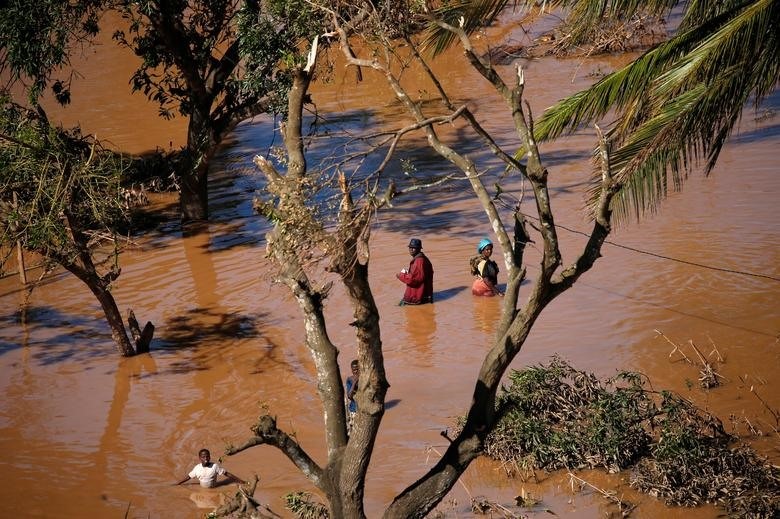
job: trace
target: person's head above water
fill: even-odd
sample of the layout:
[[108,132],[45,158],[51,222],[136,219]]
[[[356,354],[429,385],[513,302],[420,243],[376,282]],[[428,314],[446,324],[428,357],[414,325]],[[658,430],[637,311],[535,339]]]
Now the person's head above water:
[[198,455],[201,462],[204,467],[207,467],[210,463],[210,454],[209,450],[204,448],[199,451]]
[[414,256],[415,255],[422,249],[422,244],[421,240],[416,238],[412,238],[409,243],[408,248],[410,252],[410,254]]

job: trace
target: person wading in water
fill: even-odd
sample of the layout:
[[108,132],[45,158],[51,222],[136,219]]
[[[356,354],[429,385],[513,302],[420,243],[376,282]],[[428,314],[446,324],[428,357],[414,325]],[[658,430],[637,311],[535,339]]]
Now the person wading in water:
[[504,295],[498,287],[497,278],[499,270],[497,263],[491,259],[493,248],[492,242],[489,239],[485,238],[478,243],[477,250],[479,255],[474,257],[470,260],[471,272],[475,277],[472,287],[472,295],[485,296]]
[[407,286],[403,297],[399,304],[402,305],[415,305],[429,303],[433,303],[433,280],[434,270],[431,263],[422,251],[422,243],[420,239],[412,238],[408,246],[409,252],[412,257],[408,268],[402,269],[400,273],[396,274],[397,278]]

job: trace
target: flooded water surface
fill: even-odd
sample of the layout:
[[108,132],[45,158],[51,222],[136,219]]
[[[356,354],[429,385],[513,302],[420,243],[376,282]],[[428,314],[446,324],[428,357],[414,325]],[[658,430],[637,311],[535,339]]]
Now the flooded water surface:
[[[268,151],[273,121],[260,118],[240,124],[215,164],[210,188],[211,222],[184,232],[176,220],[175,195],[153,195],[152,206],[170,217],[121,255],[122,273],[113,292],[120,307],[158,326],[150,355],[120,360],[97,304],[87,288],[70,275],[56,273],[33,292],[26,314],[18,311],[25,295],[15,275],[0,279],[0,468],[5,474],[0,495],[6,515],[14,517],[114,517],[201,518],[231,487],[174,486],[196,464],[198,448],[208,447],[216,459],[227,444],[243,442],[254,419],[268,408],[318,462],[325,460],[321,412],[310,355],[303,345],[300,315],[286,288],[273,283],[273,272],[265,257],[265,223],[251,212],[251,196],[262,187],[261,174],[251,168],[251,156]],[[640,223],[626,223],[613,233],[594,269],[543,313],[513,367],[546,363],[554,353],[603,377],[624,369],[645,372],[656,389],[671,388],[718,415],[730,430],[749,435],[748,422],[765,435],[747,437],[762,454],[780,463],[777,424],[770,411],[780,409],[780,226],[777,151],[780,141],[778,119],[745,112],[738,132],[730,139],[712,176],[696,176]],[[386,368],[389,381],[388,405],[366,485],[367,516],[378,517],[394,496],[429,468],[446,446],[441,434],[468,405],[479,366],[494,333],[501,300],[473,298],[467,264],[480,238],[490,234],[485,216],[465,182],[407,199],[378,216],[371,244],[371,281],[380,312]],[[124,94],[131,56],[113,59],[108,45],[81,67],[84,78],[71,106],[57,115],[132,152],[183,144],[184,123],[160,121],[140,97]],[[541,475],[539,484],[507,479],[501,466],[479,459],[440,506],[454,517],[468,517],[470,497],[483,496],[509,505],[522,490],[530,491],[558,516],[596,518],[616,509],[593,488],[574,493],[566,474]],[[593,133],[543,145],[565,262],[573,261],[590,228],[581,211]],[[375,77],[356,84],[351,73],[316,88],[312,98],[329,125],[357,132],[376,121],[394,127],[407,120]],[[604,58],[586,61],[541,59],[526,63],[526,97],[536,113],[593,80],[589,73],[612,70],[620,61]],[[312,488],[273,447],[257,447],[223,460],[228,470],[244,478],[260,475],[257,497],[284,517],[283,494]],[[512,143],[505,110],[486,85],[459,63],[455,52],[436,65],[447,85],[461,88],[459,95],[506,140]],[[408,262],[407,243],[411,236],[420,238],[435,268],[435,305],[397,307],[403,288],[393,274]],[[631,517],[716,517],[717,508],[672,509],[628,489],[627,476],[588,472],[579,475],[596,487],[612,488],[640,505]],[[330,336],[340,347],[343,374],[356,353],[345,294],[336,289],[326,303]],[[721,355],[722,386],[705,392],[697,387],[698,370],[673,352],[675,342],[689,358],[695,356],[690,340],[707,356]],[[419,169],[448,170],[418,141],[403,145]],[[541,255],[534,245],[525,252],[529,278],[535,277]],[[526,299],[530,282],[521,287],[521,301]]]

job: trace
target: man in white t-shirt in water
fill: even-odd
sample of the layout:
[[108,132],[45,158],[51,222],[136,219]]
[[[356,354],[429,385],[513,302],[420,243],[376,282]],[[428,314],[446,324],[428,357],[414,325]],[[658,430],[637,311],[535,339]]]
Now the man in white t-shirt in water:
[[216,486],[218,476],[223,475],[232,481],[241,484],[246,484],[246,482],[226,470],[217,463],[210,462],[210,453],[208,449],[200,449],[199,454],[200,463],[193,468],[186,477],[177,483],[178,486],[194,478],[198,479],[202,487],[212,487]]

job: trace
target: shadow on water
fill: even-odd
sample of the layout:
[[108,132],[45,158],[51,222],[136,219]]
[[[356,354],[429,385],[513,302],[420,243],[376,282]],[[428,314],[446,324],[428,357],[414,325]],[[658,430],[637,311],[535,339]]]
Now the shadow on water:
[[557,167],[571,163],[582,163],[588,165],[592,155],[586,151],[570,151],[552,150],[550,151],[541,151],[542,159],[544,166],[548,168]]
[[23,337],[15,337],[8,339],[0,338],[0,355],[22,348],[29,347],[33,353],[32,357],[44,366],[69,361],[79,362],[84,360],[104,357],[116,354],[114,347],[83,347],[84,345],[101,344],[113,345],[111,335],[102,319],[97,318],[93,319],[65,313],[58,309],[47,306],[28,307],[24,313],[18,310],[0,317],[0,324],[4,330],[21,329]]
[[167,236],[178,227],[179,215],[179,205],[174,194],[171,194],[168,201],[141,207],[135,209],[132,214],[132,229],[134,235],[144,234],[143,235],[156,234],[162,237]]
[[458,294],[470,288],[466,286],[456,286],[458,287],[453,287],[443,290],[434,292],[433,297],[434,303],[438,302],[445,301],[454,297]]
[[[117,355],[112,338],[104,319],[98,318],[93,319],[63,313],[58,309],[50,307],[33,307],[28,309],[23,323],[19,311],[0,316],[0,324],[5,329],[22,328],[27,339],[7,338],[0,337],[0,355],[26,347],[31,348],[32,356],[43,366],[66,362],[78,362]],[[221,341],[232,341],[238,339],[249,339],[261,337],[258,323],[266,318],[266,314],[246,315],[216,311],[206,308],[198,308],[166,322],[161,334],[156,335],[151,344],[152,355],[163,355],[182,350],[196,350]],[[107,345],[99,347],[83,347],[96,344]],[[183,371],[191,371],[198,368],[192,367]]]
[[244,339],[260,337],[258,322],[266,316],[264,314],[250,315],[238,315],[234,313],[218,312],[208,308],[197,308],[189,311],[184,315],[175,317],[167,321],[164,333],[157,341],[159,348],[171,350],[192,349],[197,348],[201,343],[218,341],[224,339]]
[[[50,273],[42,279],[36,281],[36,290],[59,281],[71,275],[68,271],[62,270]],[[0,299],[14,294],[21,294],[27,289],[20,285],[14,285],[14,288],[6,292],[0,293]],[[83,289],[88,290],[85,284]]]
[[731,137],[731,141],[741,144],[754,143],[759,143],[765,141],[771,141],[780,136],[780,124],[774,124],[769,126],[756,128],[751,130],[739,133]]
[[[265,362],[268,358],[273,358],[274,352],[278,347],[273,342],[263,338],[258,325],[266,316],[265,314],[247,315],[216,311],[209,308],[198,308],[190,311],[186,314],[169,320],[166,324],[164,332],[155,342],[156,349],[152,353],[158,358],[170,357],[171,362],[166,367],[145,376],[154,376],[172,374],[181,374],[211,370],[209,358],[226,344],[234,344],[236,340],[259,338],[269,346],[258,351],[254,362]],[[185,350],[194,355],[184,359],[180,354]]]
[[[263,190],[265,181],[252,162],[253,156],[281,143],[272,121],[258,119],[240,125],[215,162],[209,181],[211,219],[208,223],[183,226],[179,220],[178,204],[173,194],[151,210],[138,210],[136,217],[150,249],[160,249],[193,234],[208,233],[208,239],[194,246],[207,254],[243,247],[262,247],[271,224],[264,218],[255,214],[252,205],[253,196]],[[456,174],[456,179],[438,186],[414,191],[395,200],[392,209],[379,214],[378,225],[406,235],[424,229],[428,232],[448,232],[456,230],[470,239],[486,234],[479,225],[470,232],[468,222],[482,222],[484,217],[480,204],[473,204],[473,209],[463,209],[461,202],[473,199],[473,192],[467,182]],[[37,359],[44,363],[53,363],[76,358],[115,354],[113,348],[85,348],[78,352],[74,351],[80,343],[112,342],[103,319],[87,319],[61,314],[54,308],[29,308],[27,318],[30,331],[49,327],[57,334],[38,341],[34,334],[30,344],[42,350]],[[206,304],[170,321],[152,343],[152,350],[164,351],[196,348],[200,343],[227,339],[258,337],[257,322],[260,316],[238,315],[213,310]],[[367,110],[354,110],[342,113],[317,126],[320,133],[310,143],[313,170],[322,166],[323,161],[339,160],[366,144],[355,135],[370,119],[393,123],[386,112]],[[453,173],[453,166],[419,141],[408,139],[401,142],[382,176],[384,182],[393,180],[401,190],[427,183]],[[484,149],[484,145],[462,127],[447,137],[457,145],[464,145],[484,173],[483,181],[490,192],[495,181],[503,172],[503,164]],[[358,179],[373,172],[383,159],[386,148],[381,146],[355,167],[352,174]],[[563,151],[550,153],[546,164],[556,165],[586,157],[588,153]],[[741,134],[740,139],[759,139],[778,132],[776,125],[769,130],[764,129]],[[435,293],[437,302],[450,299],[469,287],[459,286]],[[21,347],[15,340],[0,338],[0,355]],[[582,184],[573,183],[554,187],[553,192],[567,193]],[[0,317],[0,323],[18,323],[18,312]],[[59,274],[43,280],[44,286],[61,278]],[[516,187],[517,179],[507,178],[508,188]],[[204,273],[197,268],[192,277],[198,280]],[[57,333],[57,327],[70,329],[67,333]],[[461,206],[458,210],[442,209],[454,205]],[[404,203],[407,198],[415,204]]]
[[[406,138],[399,142],[393,157],[382,171],[378,192],[382,193],[389,182],[393,182],[399,195],[392,201],[392,208],[380,211],[378,218],[379,227],[392,226],[392,230],[404,233],[415,232],[422,228],[432,232],[468,227],[464,222],[484,220],[483,210],[476,202],[472,211],[461,207],[456,211],[439,209],[448,205],[475,199],[473,192],[463,175],[425,143],[420,132],[419,137]],[[283,171],[285,166],[276,161],[273,149],[281,144],[276,122],[268,117],[260,116],[240,124],[214,163],[214,173],[210,178],[210,207],[213,223],[224,225],[224,229],[213,232],[209,250],[218,251],[241,246],[261,246],[271,225],[262,217],[254,214],[252,199],[264,191],[265,179],[252,162],[253,156],[262,155]],[[364,127],[403,127],[408,118],[391,110],[356,109],[331,114],[328,119],[308,116],[307,156],[309,172],[323,174],[319,182],[321,189],[316,196],[318,203],[331,210],[339,205],[332,202],[341,195],[333,183],[336,164],[356,185],[372,176],[385,158],[388,144],[362,134]],[[467,126],[459,126],[446,134],[447,142],[465,153],[476,163],[488,192],[494,194],[495,184],[504,173],[505,166]],[[575,161],[588,163],[591,154],[586,150],[576,151],[564,149],[551,151],[544,156],[546,166],[553,167]],[[585,181],[551,186],[552,194],[566,194],[585,185]],[[502,188],[510,192],[520,187],[519,174],[513,173],[501,180]],[[431,187],[421,187],[448,176],[453,174],[453,180]],[[513,136],[508,136],[508,142],[503,143],[510,152],[514,151]],[[473,236],[485,234],[481,230],[475,229]],[[385,215],[391,215],[391,222]]]

